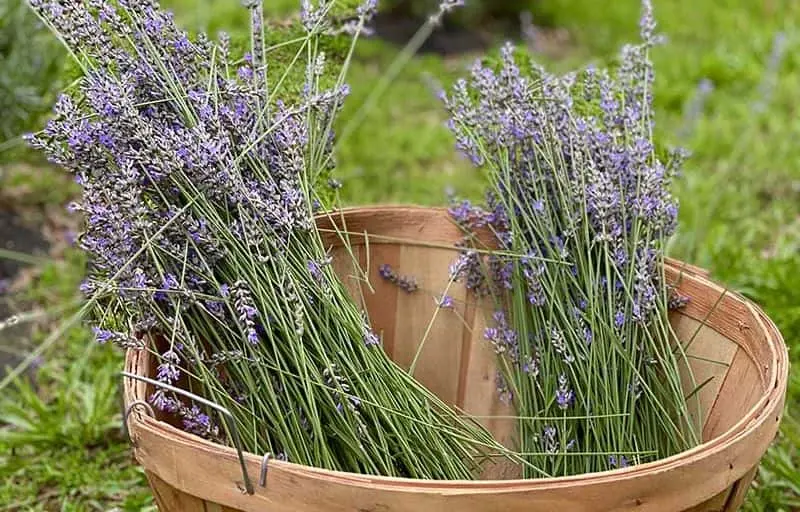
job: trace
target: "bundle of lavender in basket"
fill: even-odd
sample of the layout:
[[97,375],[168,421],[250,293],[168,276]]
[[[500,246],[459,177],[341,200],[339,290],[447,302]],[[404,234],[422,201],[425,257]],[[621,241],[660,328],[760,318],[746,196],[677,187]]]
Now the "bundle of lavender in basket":
[[469,79],[460,80],[444,98],[460,150],[488,173],[491,183],[484,208],[457,201],[450,210],[455,220],[469,232],[492,229],[501,249],[485,262],[468,242],[453,269],[454,276],[474,290],[495,294],[498,310],[484,336],[500,353],[499,393],[517,408],[521,452],[531,464],[553,475],[570,475],[622,467],[672,455],[698,443],[698,434],[688,418],[687,398],[695,392],[682,389],[680,373],[685,357],[668,323],[668,307],[680,305],[682,298],[673,296],[663,274],[665,242],[675,229],[678,207],[669,185],[686,157],[681,150],[669,151],[665,162],[654,144],[652,107],[654,72],[648,53],[658,43],[651,5],[645,0],[640,24],[642,44],[624,46],[615,69],[592,68],[557,76],[536,65],[524,70],[516,63],[513,46],[504,47],[498,67],[476,63]]
[[[99,342],[113,342],[126,348],[152,351],[157,360],[157,380],[184,387],[232,411],[246,451],[279,454],[292,462],[354,472],[438,479],[473,478],[482,452],[498,448],[488,433],[467,420],[463,420],[386,357],[379,340],[334,273],[313,218],[321,193],[317,183],[331,161],[332,125],[347,92],[343,68],[329,88],[324,85],[324,55],[318,52],[333,2],[303,3],[304,36],[281,45],[296,44],[298,61],[306,65],[306,84],[299,101],[282,103],[284,74],[266,73],[271,49],[266,47],[261,2],[249,2],[252,15],[252,51],[237,59],[224,35],[215,43],[203,35],[190,39],[153,0],[32,0],[31,5],[66,45],[85,73],[75,90],[61,97],[46,128],[29,139],[55,163],[72,172],[83,190],[83,199],[73,207],[83,213],[87,222],[78,244],[90,257],[90,275],[82,287],[95,307],[95,332]],[[222,443],[231,437],[219,415],[161,387],[149,399],[155,407],[181,421],[184,430]],[[349,27],[357,34],[374,11],[374,2],[368,1],[357,9]]]

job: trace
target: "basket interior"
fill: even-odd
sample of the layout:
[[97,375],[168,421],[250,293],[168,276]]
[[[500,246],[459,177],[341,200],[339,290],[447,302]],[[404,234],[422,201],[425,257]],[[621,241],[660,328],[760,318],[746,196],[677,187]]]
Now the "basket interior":
[[[449,284],[449,268],[459,254],[453,244],[461,238],[461,233],[444,210],[422,209],[388,209],[353,210],[335,221],[347,226],[350,248],[342,248],[341,234],[323,230],[335,269],[351,295],[365,310],[388,355],[402,367],[408,369],[417,356],[414,376],[445,402],[477,418],[506,446],[516,449],[514,409],[499,399],[496,383],[496,354],[482,335],[494,309],[487,299],[476,298],[459,283]],[[693,420],[702,426],[703,441],[709,441],[745,424],[759,412],[756,408],[776,378],[777,364],[773,345],[765,340],[767,330],[757,312],[744,300],[685,269],[667,266],[667,279],[691,300],[686,307],[671,314],[671,322],[680,340],[688,345],[689,362],[695,382],[684,377],[685,392],[689,393],[699,383],[704,383],[692,410]],[[419,289],[409,294],[381,277],[379,271],[382,264],[389,264],[398,275],[413,276]],[[520,477],[519,468],[507,463],[488,465],[481,478],[501,480]],[[438,308],[437,301],[445,293],[454,299],[453,310]],[[151,386],[138,382],[133,385],[140,389],[134,396],[147,397],[154,391]],[[179,426],[176,418],[158,412],[157,419]],[[155,374],[156,358],[147,358],[151,376]]]
[[[504,445],[514,448],[515,420],[491,417],[514,416],[514,410],[500,400],[496,387],[496,355],[482,335],[493,310],[491,304],[469,293],[461,283],[449,284],[449,268],[459,254],[453,245],[460,237],[460,232],[443,213],[414,211],[405,219],[390,211],[384,219],[373,211],[367,219],[357,215],[346,216],[348,233],[368,233],[350,238],[351,249],[341,248],[340,235],[330,234],[328,241],[336,270],[351,295],[366,311],[374,329],[381,337],[386,352],[402,367],[408,368],[417,356],[414,376],[447,403],[477,417]],[[689,394],[701,383],[696,400],[691,400],[693,421],[702,426],[703,442],[713,439],[740,423],[767,391],[773,370],[768,343],[764,343],[764,327],[754,310],[737,296],[683,270],[667,267],[667,277],[690,302],[685,308],[671,314],[670,321],[690,356],[682,371],[685,393]],[[383,264],[389,264],[397,275],[414,277],[418,285],[418,291],[408,293],[380,276],[379,269]],[[498,467],[488,470],[482,477],[497,479],[517,477],[516,468]],[[452,296],[455,306],[453,310],[438,309],[437,300],[444,294]]]

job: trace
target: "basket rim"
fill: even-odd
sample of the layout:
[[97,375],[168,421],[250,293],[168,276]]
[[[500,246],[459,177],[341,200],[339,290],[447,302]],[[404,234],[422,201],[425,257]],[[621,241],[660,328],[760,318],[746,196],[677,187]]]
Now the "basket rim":
[[[506,480],[474,480],[430,481],[407,478],[367,475],[322,469],[278,460],[270,462],[270,467],[311,478],[355,485],[365,485],[386,490],[416,490],[424,492],[442,492],[458,490],[473,493],[543,490],[567,485],[603,483],[665,471],[696,462],[744,441],[774,414],[781,415],[787,387],[789,366],[788,351],[780,331],[760,307],[732,291],[728,291],[729,295],[745,303],[754,311],[773,353],[774,366],[767,390],[756,405],[735,425],[721,434],[691,449],[669,457],[631,467],[586,474],[561,477]],[[236,451],[231,447],[211,442],[180,430],[168,424],[134,410],[128,420],[131,433],[135,436],[137,429],[144,429],[163,437],[186,444],[197,450],[212,450],[236,461]],[[343,208],[337,212],[348,214],[382,211],[388,213],[403,211],[410,212],[435,211],[439,213],[446,212],[446,208],[403,205],[381,205],[376,207],[364,206]],[[127,351],[125,364],[128,371],[145,376],[149,353],[132,349]],[[717,284],[703,276],[708,274],[697,267],[675,260],[668,260],[669,264],[685,269],[688,278],[721,289]],[[124,399],[126,405],[145,398],[144,387],[125,379],[124,384]],[[251,453],[245,453],[248,464],[260,464],[261,457]]]

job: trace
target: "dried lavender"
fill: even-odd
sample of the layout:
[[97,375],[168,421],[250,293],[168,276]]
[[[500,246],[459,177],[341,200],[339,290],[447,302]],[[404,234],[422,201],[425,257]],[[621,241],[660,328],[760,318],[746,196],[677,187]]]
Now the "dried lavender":
[[[60,97],[46,128],[28,139],[53,162],[71,171],[84,192],[75,209],[84,214],[85,228],[76,241],[90,257],[90,273],[81,288],[97,311],[96,339],[130,348],[147,348],[157,360],[156,378],[165,384],[191,382],[192,390],[232,411],[247,451],[281,453],[296,463],[346,471],[425,478],[471,478],[478,469],[476,461],[486,449],[502,451],[486,431],[462,419],[387,358],[377,337],[334,273],[312,215],[322,202],[320,182],[332,159],[332,125],[348,92],[343,71],[333,84],[324,79],[325,59],[317,51],[333,2],[303,3],[304,36],[298,43],[296,63],[308,55],[301,98],[290,100],[271,87],[261,1],[250,1],[252,44],[248,55],[232,55],[227,36],[215,43],[203,34],[191,39],[155,1],[31,0],[31,5],[47,25],[60,36],[85,73],[76,90]],[[226,437],[214,413],[161,388],[149,398],[154,407],[180,421],[186,431],[222,442]],[[359,28],[374,11],[374,1],[367,0],[356,13]]]
[[449,295],[443,295],[437,299],[437,306],[442,309],[453,309],[455,306],[453,297]]
[[379,270],[379,275],[385,280],[392,283],[407,293],[415,293],[419,288],[415,278],[412,276],[408,276],[398,275],[389,264],[382,264]]
[[[644,1],[640,24],[641,44],[624,46],[614,69],[590,68],[557,76],[534,64],[529,70],[518,67],[512,45],[504,47],[497,68],[476,62],[468,79],[460,79],[443,97],[459,150],[491,176],[485,207],[455,202],[449,213],[467,233],[460,258],[454,263],[453,274],[491,293],[508,315],[497,315],[485,338],[498,348],[506,382],[520,416],[565,418],[557,424],[526,420],[519,423],[522,453],[540,453],[528,459],[536,466],[560,475],[606,470],[619,464],[610,462],[607,453],[627,453],[631,465],[674,454],[697,443],[697,434],[690,426],[677,366],[681,354],[674,354],[666,311],[680,302],[670,298],[662,270],[665,241],[676,229],[678,206],[669,186],[687,155],[672,149],[663,162],[653,140],[652,94],[655,75],[648,51],[660,41],[649,0]],[[500,252],[483,259],[468,244],[477,230],[495,233]],[[567,446],[590,456],[563,456]],[[505,332],[514,332],[514,350],[508,349]]]

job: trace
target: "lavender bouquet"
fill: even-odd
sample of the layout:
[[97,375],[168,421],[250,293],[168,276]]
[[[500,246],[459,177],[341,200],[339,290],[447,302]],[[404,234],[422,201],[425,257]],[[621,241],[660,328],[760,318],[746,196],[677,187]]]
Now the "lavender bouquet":
[[663,271],[664,243],[675,230],[678,206],[668,187],[686,155],[675,149],[663,161],[654,145],[652,101],[654,74],[648,51],[659,42],[649,1],[643,1],[641,44],[624,46],[615,70],[592,68],[558,77],[533,64],[529,73],[518,66],[511,45],[504,48],[498,69],[476,63],[468,80],[462,78],[444,98],[460,150],[490,175],[491,183],[485,208],[463,202],[454,204],[450,214],[469,232],[492,229],[501,249],[485,262],[468,242],[453,269],[454,278],[463,279],[471,289],[497,297],[497,313],[484,335],[500,355],[499,394],[517,406],[520,450],[527,461],[526,474],[535,466],[552,475],[570,475],[622,467],[672,455],[697,444],[699,434],[689,419],[687,400],[679,374],[686,357],[670,328],[667,310],[682,303],[666,285]]
[[[270,452],[297,463],[336,470],[437,479],[473,478],[483,452],[501,449],[486,431],[459,417],[386,357],[378,339],[334,273],[313,217],[320,203],[320,180],[332,161],[333,123],[347,92],[344,66],[331,83],[326,83],[324,54],[319,51],[334,1],[303,2],[304,37],[280,44],[298,46],[294,62],[305,63],[305,84],[301,99],[292,104],[281,101],[286,72],[268,69],[272,48],[266,46],[261,2],[250,1],[252,50],[243,56],[233,55],[226,35],[213,42],[203,35],[190,39],[153,0],[31,0],[32,7],[65,44],[85,73],[77,89],[59,98],[54,116],[43,131],[30,137],[30,143],[45,152],[51,161],[71,171],[83,190],[83,200],[72,207],[84,214],[87,224],[77,243],[90,257],[90,276],[81,287],[94,307],[96,340],[155,354],[159,382],[184,387],[232,411],[246,451]],[[215,413],[160,387],[150,398],[151,404],[180,422],[187,431],[222,443],[231,436]],[[350,24],[354,43],[376,6],[369,0],[358,8]]]

